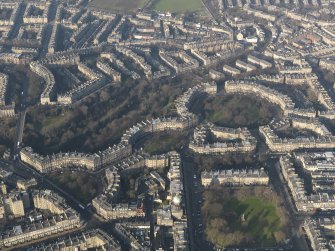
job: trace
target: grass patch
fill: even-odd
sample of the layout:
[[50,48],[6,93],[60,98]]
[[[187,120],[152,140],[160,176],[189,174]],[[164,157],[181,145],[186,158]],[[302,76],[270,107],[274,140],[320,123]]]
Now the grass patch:
[[162,133],[156,133],[147,137],[146,139],[141,142],[139,142],[139,147],[142,147],[144,151],[152,155],[156,154],[160,154],[167,153],[167,152],[180,149],[182,146],[187,144],[187,136],[182,133],[178,132],[173,132],[169,133],[166,132]]
[[165,12],[169,11],[170,12],[189,12],[198,11],[203,9],[203,6],[201,0],[157,0],[153,6],[154,9],[158,11]]
[[110,10],[127,11],[134,11],[138,9],[138,8],[142,8],[148,1],[149,0],[93,0],[90,4],[91,7],[93,7]]
[[[258,239],[272,242],[273,237],[273,233],[280,230],[280,220],[277,214],[275,205],[262,199],[255,197],[250,197],[245,200],[241,201],[234,199],[230,199],[226,204],[224,208],[227,212],[227,214],[234,212],[238,218],[231,221],[232,227],[236,230],[241,230],[245,232],[249,232],[253,239]],[[245,222],[239,221],[243,214],[245,215]]]
[[91,202],[92,199],[97,196],[100,188],[99,182],[90,174],[82,172],[78,172],[64,171],[65,172],[53,173],[49,174],[48,177],[59,186],[63,188],[63,189],[71,194],[80,201],[85,204]]
[[57,114],[59,115],[53,114],[48,117],[44,117],[46,118],[42,121],[42,126],[44,131],[47,132],[61,126],[71,119],[71,114],[69,113],[68,113]]
[[207,120],[210,121],[219,126],[237,127],[250,126],[252,127],[262,125],[268,124],[273,118],[279,116],[279,109],[276,109],[275,106],[263,100],[260,100],[250,96],[232,95],[234,96],[221,96],[209,97],[205,100],[204,105],[204,115]]
[[271,247],[285,240],[285,229],[287,221],[286,217],[286,213],[282,207],[278,203],[279,198],[267,188],[261,188],[246,188],[236,189],[222,188],[229,191],[219,191],[216,189],[204,191],[205,201],[202,211],[205,222],[207,239],[219,247]]

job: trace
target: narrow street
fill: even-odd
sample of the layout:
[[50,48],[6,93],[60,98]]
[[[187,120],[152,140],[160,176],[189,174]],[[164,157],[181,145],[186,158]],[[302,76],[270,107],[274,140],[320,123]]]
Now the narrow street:
[[209,244],[204,237],[204,229],[203,222],[201,217],[202,195],[202,188],[200,178],[200,173],[197,171],[191,158],[184,153],[182,156],[182,167],[183,169],[186,206],[187,217],[188,221],[189,235],[191,250],[201,251],[204,250],[212,250],[212,248]]

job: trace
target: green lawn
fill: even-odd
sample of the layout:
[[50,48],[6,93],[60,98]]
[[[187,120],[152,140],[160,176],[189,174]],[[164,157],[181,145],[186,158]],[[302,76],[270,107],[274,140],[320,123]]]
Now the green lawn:
[[203,6],[201,0],[156,0],[155,4],[153,6],[154,9],[158,11],[164,12],[168,11],[173,13],[174,12],[184,12],[188,11],[191,12],[195,11],[202,10]]
[[[206,235],[209,241],[220,247],[239,247],[243,246],[256,247],[267,247],[274,246],[285,239],[284,226],[286,221],[286,217],[283,208],[279,207],[276,202],[260,194],[256,196],[251,193],[247,196],[221,195],[217,189],[212,191],[206,191],[205,202],[202,211],[206,228]],[[249,193],[249,191],[242,190],[238,193]]]
[[161,154],[166,153],[170,151],[177,150],[183,145],[186,145],[187,141],[187,137],[180,133],[176,132],[172,132],[170,133],[158,133],[148,137],[144,142],[140,143],[140,147],[143,147],[143,150],[148,153],[153,155],[154,154]]
[[99,8],[104,9],[110,10],[129,11],[135,11],[139,8],[141,8],[149,1],[147,0],[93,0],[90,6]]
[[[234,199],[229,200],[224,207],[227,215],[234,213],[236,214],[236,218],[230,222],[233,229],[239,231],[245,232],[249,234],[254,240],[259,241],[264,244],[274,244],[275,240],[273,234],[280,230],[280,219],[277,213],[275,205],[270,202],[268,202],[256,197],[250,197],[243,201],[239,201]],[[244,213],[245,220],[243,223],[241,219]]]
[[68,111],[67,113],[58,115],[52,115],[48,117],[44,118],[46,119],[42,121],[42,126],[43,130],[47,132],[47,131],[52,130],[55,128],[59,127],[67,122],[71,119],[71,115]]

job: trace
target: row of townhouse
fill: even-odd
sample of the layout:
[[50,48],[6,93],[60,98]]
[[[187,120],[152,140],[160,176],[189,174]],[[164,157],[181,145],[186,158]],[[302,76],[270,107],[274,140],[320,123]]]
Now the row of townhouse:
[[332,134],[324,124],[319,121],[319,119],[315,118],[307,118],[293,117],[289,120],[291,121],[291,126],[295,128],[308,130],[312,131],[317,134],[321,136],[321,137],[326,136],[332,136]]
[[[192,70],[198,68],[199,66],[199,62],[195,59],[188,55],[185,51],[169,52],[168,52],[161,49],[159,51],[159,55],[164,62],[171,67],[177,72],[175,73],[179,73]],[[179,58],[183,61],[180,63],[172,57]]]
[[55,84],[55,80],[54,76],[50,70],[48,68],[41,64],[37,62],[31,62],[30,65],[30,69],[36,74],[42,78],[46,85],[40,97],[40,102],[42,105],[49,104],[53,104],[53,103],[50,98],[50,96],[52,92],[54,89]]
[[0,248],[12,248],[18,245],[29,242],[49,236],[55,235],[63,232],[73,230],[81,227],[82,222],[78,213],[66,204],[65,200],[63,198],[49,190],[33,190],[31,195],[34,206],[35,209],[44,210],[49,210],[52,216],[45,216],[44,218],[17,225],[12,228],[7,229],[0,233]]
[[[44,24],[48,23],[49,9],[51,5],[51,3],[49,2],[31,2],[27,4],[23,17],[23,23],[28,24]],[[36,9],[39,11],[41,11],[41,14],[40,15],[36,15],[34,14]]]
[[311,211],[319,209],[324,210],[331,210],[335,208],[335,198],[334,194],[325,192],[321,193],[314,191],[311,195],[307,195],[306,193],[304,180],[298,175],[292,161],[289,157],[285,156],[281,156],[279,160],[279,164],[282,174],[284,178],[287,183],[289,189],[294,203],[298,211]]
[[150,223],[146,222],[138,222],[129,223],[131,222],[119,223],[119,222],[115,224],[115,230],[117,234],[123,242],[129,245],[132,251],[133,250],[150,251],[152,243],[150,241]]
[[8,76],[6,74],[0,73],[0,106],[5,106],[6,104],[5,100],[6,98],[6,93],[8,85]]
[[173,226],[172,226],[174,245],[174,250],[189,250],[190,248],[189,244],[188,225],[187,217],[185,207],[185,196],[184,192],[185,190],[184,185],[182,168],[182,164],[180,156],[177,152],[170,152],[170,168],[168,173],[168,177],[170,181],[169,193],[167,198],[170,199],[171,214],[173,218]]
[[294,109],[295,104],[294,103],[287,95],[282,94],[277,91],[259,84],[253,82],[247,81],[226,81],[225,86],[225,91],[228,93],[240,93],[253,94],[257,95],[266,99],[270,102],[279,105],[282,110],[283,110],[284,114],[287,114]]
[[67,238],[55,240],[48,243],[37,244],[26,249],[28,251],[47,251],[70,250],[106,250],[121,251],[121,246],[117,240],[107,233],[100,229],[91,229],[83,232],[79,232],[65,237]]
[[188,119],[176,117],[169,118],[159,118],[140,122],[133,126],[124,133],[120,141],[125,144],[133,144],[139,139],[146,136],[151,133],[165,131],[174,130],[178,130],[182,131],[187,129],[193,126],[192,121],[189,121]]
[[98,59],[96,63],[97,68],[107,75],[113,78],[113,81],[118,82],[122,81],[121,80],[121,73],[119,72],[109,65],[108,60],[101,58],[102,59]]
[[0,3],[0,10],[11,10],[11,14],[7,17],[9,18],[2,18],[0,21],[0,26],[14,26],[16,21],[21,7],[22,7],[22,3],[17,2],[9,3],[3,2],[5,3]]
[[[253,152],[256,148],[257,140],[253,137],[248,129],[244,128],[239,128],[235,129],[215,126],[212,124],[208,123],[195,128],[193,138],[189,145],[189,149],[195,153],[204,154],[223,154],[229,152]],[[209,137],[212,138],[214,137],[214,142],[209,142]]]
[[132,59],[135,63],[139,65],[144,73],[148,79],[151,79],[152,75],[152,67],[146,62],[145,58],[139,55],[130,49],[123,47],[116,46],[116,50],[119,52]]
[[132,149],[131,145],[119,144],[108,148],[98,153],[92,154],[87,154],[74,152],[53,154],[53,155],[42,156],[34,152],[32,148],[28,147],[22,148],[20,152],[20,157],[23,162],[33,167],[40,172],[45,173],[54,171],[63,168],[70,167],[82,167],[89,170],[89,171],[93,171],[101,167],[112,163],[124,158],[128,156],[132,153]]
[[211,172],[203,171],[201,174],[201,181],[203,186],[207,187],[213,184],[234,185],[242,186],[245,185],[267,185],[269,182],[269,178],[263,168],[259,169],[251,170],[235,170],[209,171]]
[[261,135],[270,149],[271,151],[278,152],[290,152],[299,149],[313,149],[322,148],[320,149],[335,148],[335,138],[333,135],[329,136],[312,137],[301,137],[292,139],[290,138],[281,138],[273,131],[269,125],[259,127],[259,131]]
[[85,76],[89,78],[89,80],[85,82],[84,82],[63,94],[57,94],[57,103],[65,105],[69,105],[91,94],[101,88],[106,84],[106,77],[100,74],[97,74],[87,67],[82,64],[78,63],[78,70],[80,70]]
[[177,113],[181,118],[186,119],[192,122],[191,124],[193,125],[197,124],[198,119],[197,119],[196,115],[195,115],[189,111],[189,109],[193,102],[198,97],[204,93],[206,93],[212,95],[217,93],[217,84],[213,81],[211,82],[206,82],[198,84],[190,88],[175,100],[175,105]]
[[101,194],[92,200],[92,205],[94,208],[97,214],[106,220],[118,219],[127,218],[136,218],[140,217],[141,218],[145,216],[143,205],[142,201],[140,200],[136,202],[122,203],[115,203],[113,202],[114,198],[110,198],[109,195]]
[[6,102],[6,95],[8,87],[8,77],[6,74],[0,73],[0,118],[3,117],[11,117],[15,116],[15,104],[11,104],[7,105]]

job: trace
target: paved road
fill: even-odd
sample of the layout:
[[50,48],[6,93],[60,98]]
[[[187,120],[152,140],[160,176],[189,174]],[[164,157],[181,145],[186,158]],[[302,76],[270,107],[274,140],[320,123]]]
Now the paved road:
[[194,240],[194,224],[192,214],[193,214],[192,209],[190,191],[192,188],[189,183],[189,176],[191,176],[191,167],[187,163],[182,160],[182,164],[181,166],[183,175],[184,189],[185,201],[187,218],[188,226],[188,231],[189,241],[190,251],[196,250]]
[[25,120],[26,115],[26,111],[24,110],[19,112],[18,111],[17,123],[16,127],[16,131],[14,140],[13,153],[14,158],[17,158],[20,150],[20,147],[22,144],[23,133]]
[[24,127],[26,114],[27,96],[27,90],[28,86],[27,83],[23,83],[23,87],[20,94],[19,101],[16,108],[17,112],[17,120],[16,131],[14,139],[14,143],[12,155],[15,159],[17,159],[20,149],[22,142]]
[[212,250],[211,246],[204,238],[204,226],[202,226],[201,210],[202,202],[202,188],[200,182],[200,175],[197,171],[191,159],[190,159],[185,152],[182,156],[182,161],[183,179],[185,192],[186,206],[187,218],[188,222],[189,234],[189,238],[191,249],[192,250],[200,251],[205,250]]

